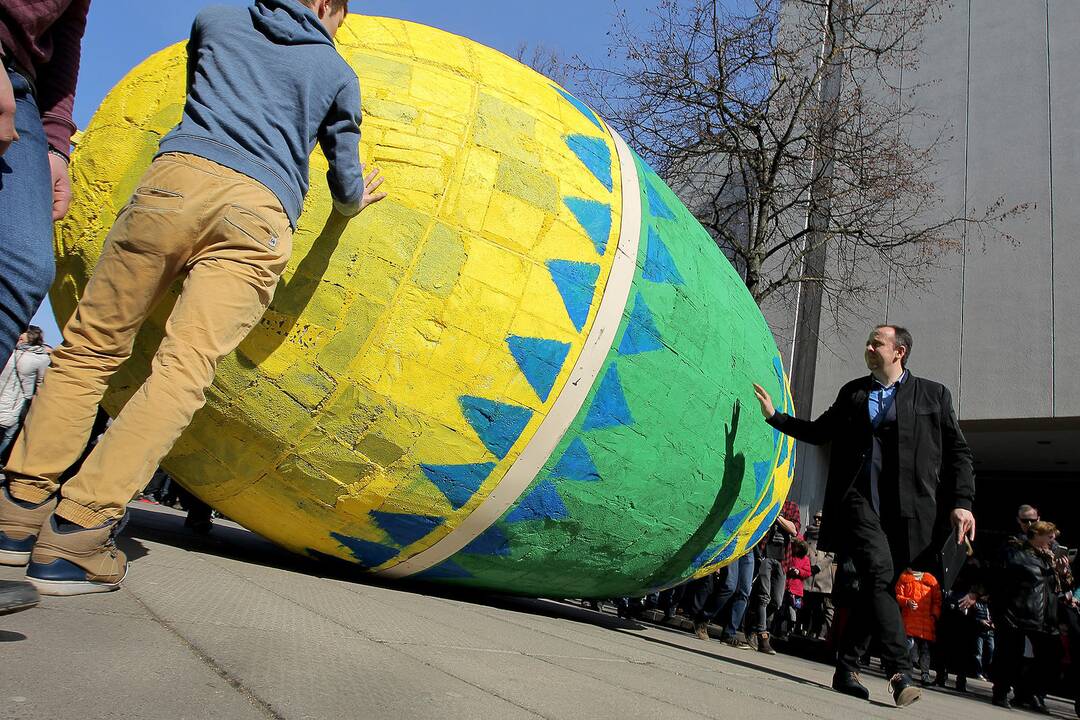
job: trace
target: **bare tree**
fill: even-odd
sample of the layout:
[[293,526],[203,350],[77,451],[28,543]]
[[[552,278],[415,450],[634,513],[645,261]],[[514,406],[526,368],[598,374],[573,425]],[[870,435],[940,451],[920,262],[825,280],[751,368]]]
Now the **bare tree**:
[[1013,240],[996,229],[1000,220],[1025,210],[1023,205],[1007,207],[1004,198],[977,212],[945,207],[935,176],[936,157],[950,138],[946,124],[915,103],[923,84],[914,79],[923,28],[939,18],[944,0],[660,0],[647,28],[634,28],[624,10],[616,19],[608,62],[599,66],[576,60],[576,88],[682,196],[739,271],[758,304],[796,284],[811,284],[829,296],[838,318],[891,280],[919,286],[938,257],[959,247],[966,230]]
[[521,42],[515,51],[514,58],[520,62],[529,66],[538,72],[565,87],[569,84],[571,73],[571,68],[559,52],[540,43],[532,44]]

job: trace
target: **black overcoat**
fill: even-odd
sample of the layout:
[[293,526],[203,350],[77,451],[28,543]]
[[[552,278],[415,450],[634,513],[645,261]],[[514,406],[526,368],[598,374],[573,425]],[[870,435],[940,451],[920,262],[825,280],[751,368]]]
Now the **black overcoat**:
[[[949,528],[949,515],[955,507],[971,510],[974,498],[973,457],[956,420],[950,393],[942,384],[914,376],[910,373],[897,389],[894,404],[897,414],[899,523],[891,530],[889,539],[894,548],[906,547],[908,560],[923,558],[943,543]],[[844,553],[842,500],[855,482],[871,445],[872,431],[868,409],[868,397],[873,385],[873,377],[869,375],[844,384],[831,407],[815,420],[809,421],[778,413],[768,422],[783,433],[810,444],[832,444],[828,477],[823,505],[819,549]]]

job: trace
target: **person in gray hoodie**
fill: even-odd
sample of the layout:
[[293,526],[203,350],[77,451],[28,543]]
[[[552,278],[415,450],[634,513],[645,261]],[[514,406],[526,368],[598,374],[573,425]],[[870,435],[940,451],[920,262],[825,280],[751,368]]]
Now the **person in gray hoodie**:
[[[142,488],[201,405],[219,359],[235,348],[265,311],[291,253],[291,241],[308,187],[308,157],[318,142],[330,163],[327,179],[336,211],[350,216],[385,197],[377,169],[366,175],[359,158],[360,96],[358,79],[332,41],[348,12],[346,0],[257,0],[251,8],[211,7],[197,14],[188,44],[187,99],[180,124],[162,139],[157,156],[112,227],[94,274],[64,332],[65,341],[53,354],[53,365],[14,446],[6,470],[8,485],[0,490],[0,560],[28,556],[27,577],[42,594],[68,595],[115,590],[127,572],[127,560],[112,540],[129,501]],[[57,478],[81,455],[108,379],[131,353],[135,334],[153,308],[179,276],[185,278],[147,380],[123,408],[75,475],[61,486]]]

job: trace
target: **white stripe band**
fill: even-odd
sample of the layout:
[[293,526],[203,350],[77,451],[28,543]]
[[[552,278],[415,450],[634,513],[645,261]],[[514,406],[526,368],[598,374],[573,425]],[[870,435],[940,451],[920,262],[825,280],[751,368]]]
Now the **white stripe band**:
[[581,409],[611,350],[625,310],[636,269],[640,242],[642,211],[636,164],[631,150],[617,133],[608,128],[617,150],[622,182],[622,222],[609,277],[592,327],[570,376],[533,436],[494,490],[453,530],[430,547],[406,560],[376,573],[390,578],[401,578],[421,572],[442,562],[458,552],[497,521],[531,484],[562,439]]

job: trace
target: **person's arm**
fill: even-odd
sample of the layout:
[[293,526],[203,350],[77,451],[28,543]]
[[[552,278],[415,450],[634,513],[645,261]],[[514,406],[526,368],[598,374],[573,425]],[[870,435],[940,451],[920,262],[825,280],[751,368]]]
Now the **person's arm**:
[[812,421],[797,418],[777,411],[768,392],[760,385],[754,383],[753,387],[763,415],[769,425],[798,440],[817,445],[831,442],[839,428],[840,420],[843,416],[843,405],[848,400],[842,388],[834,404],[817,419]]
[[68,166],[72,135],[76,129],[72,115],[81,55],[81,43],[85,30],[90,0],[74,0],[50,28],[53,46],[52,58],[38,70],[37,85],[37,99],[43,125],[50,149],[49,160],[53,184],[53,202],[52,217],[54,221],[64,218],[70,205],[71,193]]
[[35,395],[37,390],[43,382],[47,368],[49,367],[49,363],[46,362],[38,365],[35,372],[35,382],[34,387]]
[[781,515],[778,515],[776,521],[781,527],[791,538],[798,534],[798,528],[796,524]]
[[942,463],[941,476],[948,483],[952,501],[951,521],[957,532],[957,541],[960,542],[965,536],[974,541],[975,535],[975,519],[972,512],[975,493],[974,466],[973,455],[960,428],[953,409],[951,393],[943,387],[940,402],[942,445]]
[[365,176],[365,169],[359,158],[360,125],[361,121],[361,101],[358,81],[354,76],[339,91],[319,131],[319,143],[329,163],[327,179],[336,210],[344,216],[354,216],[366,207],[383,199],[387,194],[376,192],[383,181],[377,168]]

